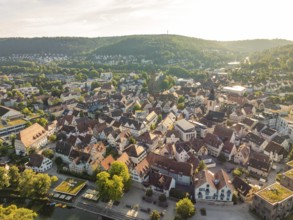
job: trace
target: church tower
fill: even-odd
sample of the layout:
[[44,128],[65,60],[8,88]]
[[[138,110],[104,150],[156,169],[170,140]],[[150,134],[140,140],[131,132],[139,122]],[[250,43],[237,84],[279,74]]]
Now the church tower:
[[207,109],[208,113],[210,110],[213,111],[215,110],[216,100],[215,96],[215,92],[214,89],[211,89],[210,92],[208,99]]

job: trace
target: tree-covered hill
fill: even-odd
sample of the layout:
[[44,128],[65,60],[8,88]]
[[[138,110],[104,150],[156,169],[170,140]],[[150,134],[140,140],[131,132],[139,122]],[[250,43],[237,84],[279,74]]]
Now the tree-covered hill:
[[68,37],[44,38],[4,38],[0,39],[0,56],[8,56],[14,54],[22,55],[23,54],[62,54],[72,56],[83,56],[90,60],[94,59],[99,55],[132,55],[139,59],[138,63],[143,59],[151,59],[155,64],[162,65],[180,65],[184,67],[198,67],[204,64],[204,66],[215,66],[215,64],[222,64],[235,59],[240,59],[254,52],[278,47],[292,43],[291,41],[277,39],[273,40],[256,40],[234,41],[226,42],[206,40],[202,39],[175,35],[134,35],[132,36],[104,37],[92,38]]
[[293,42],[288,40],[280,39],[275,39],[271,40],[267,39],[256,39],[254,40],[232,41],[222,42],[220,42],[222,46],[229,48],[230,50],[237,51],[243,53],[249,53],[266,50],[273,48],[282,46],[290,44],[292,44]]
[[257,67],[264,68],[268,68],[278,70],[284,70],[293,71],[293,44],[292,44],[284,46],[275,48],[274,48],[253,54],[250,58],[252,65]]
[[65,37],[47,38],[4,38],[0,39],[0,56],[8,56],[14,54],[38,54],[49,53],[71,55],[78,55],[82,54],[87,53],[98,48],[115,43],[122,39],[119,37],[107,37],[95,38]]

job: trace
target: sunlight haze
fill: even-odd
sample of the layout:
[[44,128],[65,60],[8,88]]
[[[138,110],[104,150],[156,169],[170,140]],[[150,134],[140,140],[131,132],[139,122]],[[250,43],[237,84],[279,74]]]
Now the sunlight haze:
[[291,28],[293,19],[292,8],[292,1],[286,0],[272,1],[259,0],[257,1],[248,0],[244,1],[222,0],[151,0],[147,1],[137,0],[109,0],[105,1],[97,0],[0,0],[0,37],[7,37],[78,36],[85,37],[114,36],[138,34],[175,34],[214,40],[236,40],[262,38],[272,39],[273,38],[280,38],[293,40],[293,32]]

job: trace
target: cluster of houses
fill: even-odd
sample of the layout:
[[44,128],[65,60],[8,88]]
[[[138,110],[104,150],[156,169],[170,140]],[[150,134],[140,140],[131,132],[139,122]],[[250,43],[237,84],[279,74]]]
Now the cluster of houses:
[[[164,192],[168,197],[171,189],[181,185],[194,188],[194,199],[201,200],[231,202],[235,189],[246,200],[252,200],[252,187],[243,180],[237,177],[231,180],[226,171],[222,169],[214,173],[207,169],[197,170],[200,161],[204,161],[208,167],[214,166],[217,160],[231,161],[247,169],[251,175],[259,179],[266,179],[272,169],[276,168],[280,162],[284,161],[291,149],[290,147],[293,142],[293,107],[289,106],[277,110],[268,108],[265,100],[250,96],[244,97],[242,87],[234,87],[240,94],[231,91],[232,86],[224,91],[217,91],[217,84],[211,80],[200,84],[189,80],[176,80],[177,84],[170,89],[159,93],[151,93],[142,90],[143,80],[132,77],[124,79],[118,84],[118,93],[111,83],[112,73],[104,73],[102,82],[99,89],[95,90],[95,94],[79,100],[81,93],[71,91],[60,95],[61,104],[49,106],[47,113],[57,116],[57,120],[52,122],[45,128],[36,123],[28,127],[15,128],[15,132],[19,131],[15,143],[16,154],[25,155],[32,149],[39,150],[46,146],[50,135],[57,134],[58,139],[55,150],[55,157],[61,157],[67,171],[75,173],[85,173],[92,175],[100,171],[109,169],[114,161],[121,161],[127,165],[133,180],[158,192]],[[25,166],[40,172],[44,172],[52,167],[52,161],[38,154],[30,154],[30,160]],[[8,117],[10,121],[17,120],[23,120],[23,115],[10,108],[1,106],[0,111],[2,122]],[[183,108],[178,106],[178,100],[183,97]],[[2,125],[0,132],[8,126]]]

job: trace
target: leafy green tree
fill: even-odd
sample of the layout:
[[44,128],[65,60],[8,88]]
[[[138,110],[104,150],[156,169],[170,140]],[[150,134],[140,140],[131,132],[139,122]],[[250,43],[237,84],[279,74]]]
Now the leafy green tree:
[[130,180],[131,179],[130,176],[128,168],[125,164],[125,163],[117,161],[116,161],[112,163],[110,168],[109,170],[109,174],[113,177],[115,175],[121,176],[123,180],[123,184],[126,185],[127,185],[127,184]]
[[162,120],[162,115],[160,114],[159,113],[157,123],[161,122]]
[[122,198],[124,189],[123,178],[120,176],[114,175],[111,180],[110,179],[108,183],[109,185],[109,198],[114,201],[116,201]]
[[187,197],[180,200],[176,203],[176,213],[182,217],[184,219],[186,219],[192,217],[195,213],[195,209],[194,205],[189,198],[188,199]]
[[8,176],[9,174],[10,186],[15,188],[18,187],[19,181],[20,179],[20,175],[18,167],[14,166],[11,166],[9,169]]
[[179,110],[183,110],[185,108],[185,104],[183,103],[179,103],[177,106],[177,107]]
[[0,167],[0,189],[2,189],[9,186],[9,179],[8,170],[3,167]]
[[135,104],[133,107],[133,109],[134,111],[141,110],[141,106],[139,104]]
[[54,151],[51,149],[46,149],[42,151],[42,155],[50,159],[52,159],[54,156]]
[[199,164],[196,169],[195,172],[195,173],[199,173],[198,172],[207,168],[206,165],[202,159],[199,163]]
[[26,115],[31,115],[32,113],[26,106],[22,111],[23,114]]
[[232,171],[233,176],[238,176],[239,178],[242,174],[242,170],[239,168],[237,168],[233,170],[233,173]]
[[32,220],[36,218],[37,217],[37,213],[29,209],[23,208],[17,208],[17,206],[15,205],[11,205],[9,206],[4,208],[1,204],[0,206],[0,219],[3,220]]
[[147,197],[151,197],[153,194],[153,192],[151,188],[147,189],[145,194]]
[[59,166],[63,163],[63,161],[61,157],[56,157],[55,160],[56,165]]
[[166,202],[167,200],[167,198],[165,194],[161,194],[159,197],[159,201],[162,202]]
[[184,96],[180,96],[178,99],[178,105],[180,103],[184,103],[185,101],[185,97]]
[[96,184],[100,194],[102,198],[109,198],[109,184],[110,174],[108,172],[104,171],[97,174],[97,179]]
[[153,210],[150,215],[150,220],[160,220],[161,217],[159,212],[157,210]]
[[55,134],[51,134],[53,135],[49,136],[49,140],[52,142],[55,142],[57,140],[57,136]]
[[96,184],[102,198],[114,200],[114,201],[118,200],[122,197],[124,189],[129,186],[131,181],[129,172],[127,167],[124,163],[115,161],[117,162],[112,163],[109,172],[104,171],[97,174],[97,179]]
[[34,198],[41,198],[45,197],[48,193],[52,182],[52,180],[56,180],[56,178],[51,179],[49,175],[40,173],[36,174],[34,171],[27,169],[21,175],[19,183],[19,187],[21,195],[24,196]]
[[132,144],[136,144],[137,143],[134,137],[130,137],[129,139],[129,143]]
[[44,127],[48,124],[48,120],[44,118],[39,118],[35,121],[38,123],[42,126]]

